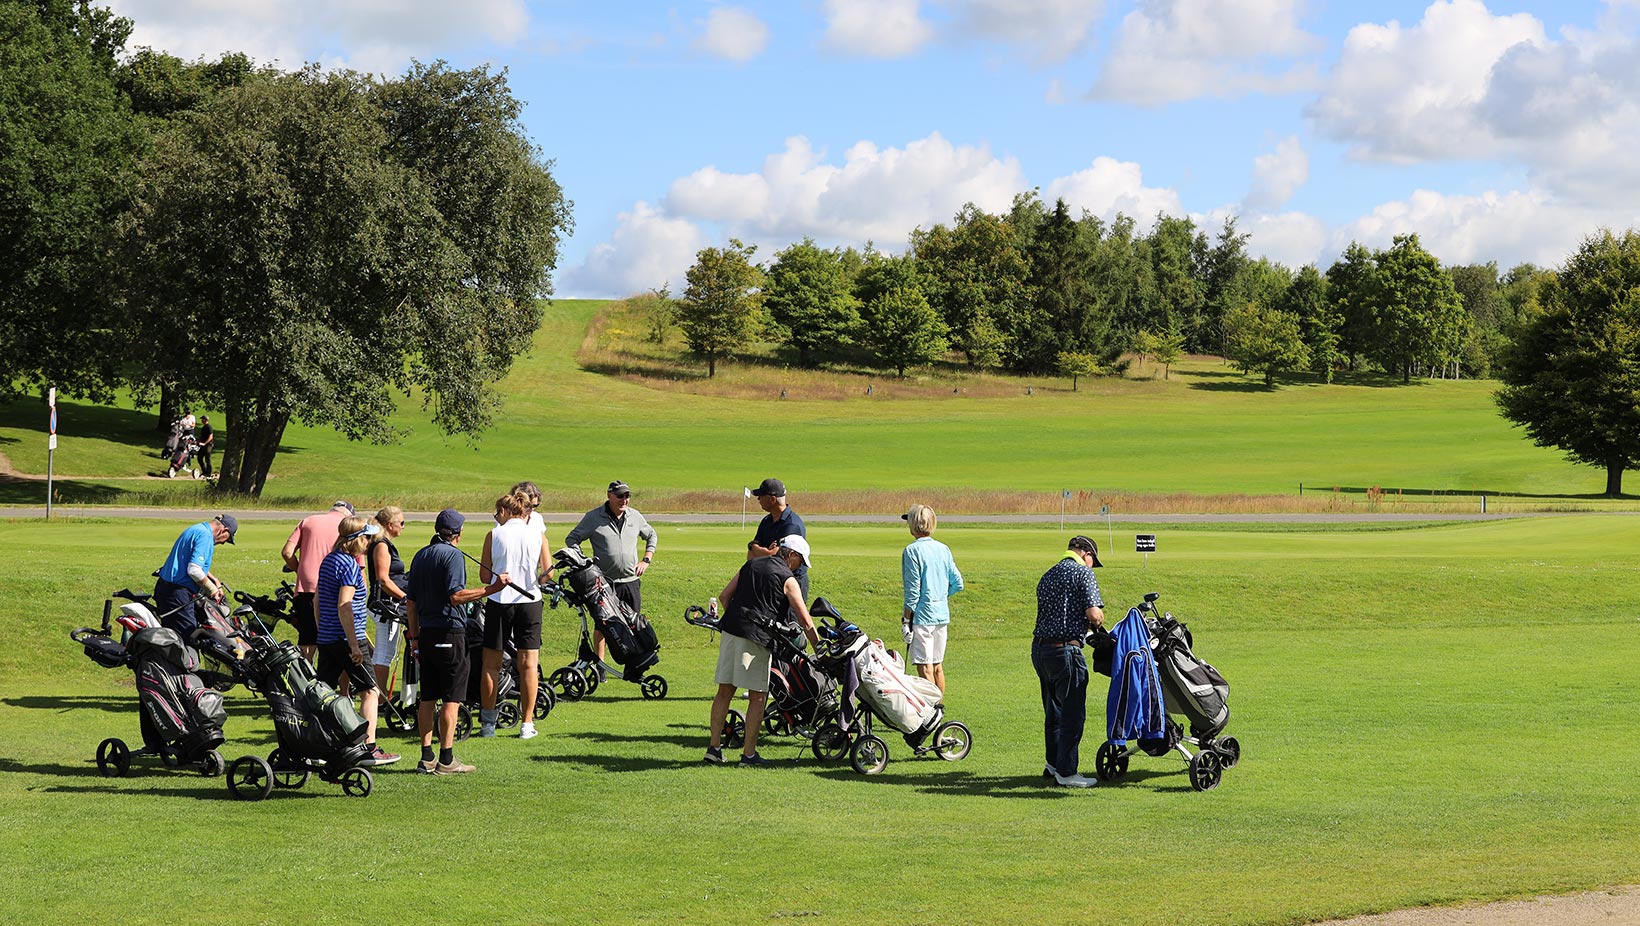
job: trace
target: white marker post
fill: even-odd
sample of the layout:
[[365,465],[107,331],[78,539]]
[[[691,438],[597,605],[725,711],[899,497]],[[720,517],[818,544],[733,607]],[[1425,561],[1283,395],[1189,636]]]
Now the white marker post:
[[747,487],[743,486],[742,517],[741,527],[744,532],[747,510],[747,500],[752,497],[751,490]]
[[55,399],[56,395],[55,387],[49,387],[48,392],[49,422],[48,435],[48,462],[46,512],[46,520],[51,520],[53,510],[54,454],[57,444],[57,416]]
[[1061,495],[1061,510],[1060,529],[1062,533],[1064,529],[1067,502],[1071,496],[1071,491],[1067,489],[1063,489]]
[[1113,530],[1111,522],[1110,507],[1107,501],[1101,505],[1101,515],[1105,516],[1107,520],[1107,548],[1114,552]]

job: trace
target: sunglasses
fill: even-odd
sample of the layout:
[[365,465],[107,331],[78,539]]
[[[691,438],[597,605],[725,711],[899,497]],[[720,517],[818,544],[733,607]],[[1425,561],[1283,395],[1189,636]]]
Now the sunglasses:
[[615,493],[615,497],[621,499],[628,499],[632,496],[630,492],[626,492],[624,493]]

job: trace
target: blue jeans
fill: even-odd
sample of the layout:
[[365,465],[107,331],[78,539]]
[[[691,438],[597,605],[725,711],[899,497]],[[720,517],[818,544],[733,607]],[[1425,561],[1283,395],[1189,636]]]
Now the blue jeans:
[[1053,645],[1033,642],[1031,651],[1032,663],[1039,678],[1044,715],[1045,762],[1063,777],[1078,773],[1079,746],[1085,724],[1085,706],[1089,675],[1081,648],[1074,645],[1057,644]]

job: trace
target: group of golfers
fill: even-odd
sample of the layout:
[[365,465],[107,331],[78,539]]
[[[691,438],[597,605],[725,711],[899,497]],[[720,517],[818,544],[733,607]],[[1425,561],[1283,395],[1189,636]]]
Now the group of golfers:
[[[469,606],[483,598],[479,737],[495,736],[497,687],[505,651],[512,648],[520,687],[520,739],[534,738],[542,622],[542,582],[551,578],[551,561],[539,487],[522,481],[500,497],[477,557],[462,549],[466,518],[449,507],[436,515],[432,537],[406,565],[395,543],[405,526],[403,510],[388,505],[366,519],[344,500],[299,522],[280,554],[297,581],[291,619],[302,655],[315,663],[319,679],[359,698],[368,733],[368,765],[386,765],[401,759],[376,744],[377,715],[402,638],[420,670],[418,696],[419,772],[452,776],[475,771],[452,751],[459,708],[470,700]],[[746,561],[709,606],[723,616],[705,763],[724,764],[721,739],[729,706],[740,690],[747,691],[746,733],[738,764],[754,768],[772,764],[757,752],[757,735],[766,703],[775,635],[799,628],[813,646],[820,640],[807,606],[812,553],[804,526],[779,479],[769,478],[752,491],[765,514],[747,545]],[[1044,713],[1045,780],[1065,787],[1086,788],[1096,782],[1077,773],[1089,672],[1081,651],[1085,635],[1104,621],[1095,567],[1101,565],[1094,540],[1079,534],[1038,583],[1031,660],[1039,679]],[[932,537],[938,522],[933,508],[918,504],[902,515],[914,539],[902,550],[902,631],[911,665],[944,693],[949,597],[965,587],[949,547]],[[566,547],[591,541],[593,558],[623,603],[641,614],[641,581],[658,551],[657,533],[631,503],[631,488],[619,479],[608,484],[606,502],[586,513],[565,538]],[[187,639],[197,625],[192,596],[223,597],[223,587],[210,570],[215,544],[233,543],[239,523],[226,513],[185,529],[158,574],[155,596],[164,623]],[[476,564],[482,585],[468,586],[468,562]],[[605,648],[600,635],[595,640],[600,673]]]

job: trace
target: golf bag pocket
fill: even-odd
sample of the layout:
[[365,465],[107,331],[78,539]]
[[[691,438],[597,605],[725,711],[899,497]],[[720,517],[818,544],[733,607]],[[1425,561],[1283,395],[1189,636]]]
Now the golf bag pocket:
[[125,647],[108,636],[92,635],[82,638],[84,653],[89,659],[106,668],[114,668],[127,665],[127,653]]
[[315,681],[302,692],[301,700],[303,709],[317,724],[330,743],[340,747],[351,746],[363,741],[368,732],[367,724],[354,708],[350,699],[340,695],[328,685]]
[[270,708],[276,732],[276,737],[281,749],[296,757],[323,760],[336,748],[324,731],[302,710],[299,700],[275,692],[269,691],[264,693]]
[[638,652],[651,652],[659,648],[658,638],[652,625],[643,614],[634,614],[631,619],[632,630],[635,643]]

